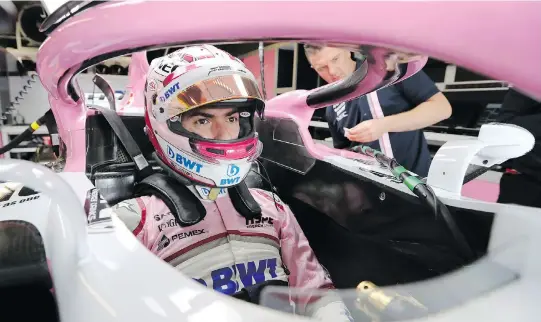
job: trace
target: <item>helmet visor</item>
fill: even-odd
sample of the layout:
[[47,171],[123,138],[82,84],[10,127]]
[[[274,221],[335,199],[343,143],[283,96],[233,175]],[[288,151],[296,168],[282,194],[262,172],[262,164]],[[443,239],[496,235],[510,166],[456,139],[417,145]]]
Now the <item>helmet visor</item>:
[[236,74],[234,75],[228,75],[218,76],[201,81],[183,89],[179,88],[179,82],[174,79],[168,83],[157,97],[157,109],[156,118],[161,121],[166,120],[190,110],[205,105],[227,100],[244,99],[256,100],[261,101],[256,112],[260,113],[264,105],[257,83],[250,78]]

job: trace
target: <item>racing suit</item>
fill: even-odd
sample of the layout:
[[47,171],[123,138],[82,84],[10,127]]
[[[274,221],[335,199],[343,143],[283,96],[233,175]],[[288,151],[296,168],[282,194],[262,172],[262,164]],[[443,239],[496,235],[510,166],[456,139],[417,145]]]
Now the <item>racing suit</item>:
[[[116,214],[145,246],[162,259],[202,284],[217,291],[231,295],[240,291],[244,288],[271,280],[287,282],[291,287],[310,289],[334,288],[331,280],[325,269],[321,266],[290,209],[275,195],[261,189],[250,189],[251,194],[261,207],[262,213],[261,218],[249,220],[241,216],[235,209],[228,195],[227,189],[221,189],[217,199],[213,201],[208,199],[209,189],[204,187],[189,187],[205,206],[207,215],[200,223],[187,227],[181,227],[163,202],[154,196],[145,196],[120,202],[112,208]],[[304,301],[296,308],[302,308],[304,314],[319,319],[333,321],[352,321],[350,313],[338,297],[331,294]]]

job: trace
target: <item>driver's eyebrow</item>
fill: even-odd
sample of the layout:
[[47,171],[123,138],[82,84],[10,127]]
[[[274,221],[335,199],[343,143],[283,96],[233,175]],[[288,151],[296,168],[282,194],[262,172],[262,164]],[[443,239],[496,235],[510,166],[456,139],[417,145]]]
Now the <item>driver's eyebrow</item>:
[[213,118],[214,116],[213,114],[207,113],[200,111],[196,111],[192,113],[187,117],[190,118],[196,117],[198,116],[202,116],[208,118]]
[[239,113],[239,110],[235,108],[236,109],[234,109],[226,114],[226,116],[230,116],[234,114]]
[[[187,116],[190,118],[200,116],[208,118],[213,118],[217,116],[217,115],[212,114],[203,112],[204,111],[194,111],[191,115]],[[238,113],[238,109],[233,109],[233,110],[229,112],[224,116],[230,116],[236,113]]]

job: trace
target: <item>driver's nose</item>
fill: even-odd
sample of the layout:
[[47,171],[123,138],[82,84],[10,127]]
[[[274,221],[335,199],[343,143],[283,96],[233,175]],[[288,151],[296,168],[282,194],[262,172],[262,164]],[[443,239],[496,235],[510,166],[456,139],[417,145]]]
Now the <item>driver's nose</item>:
[[228,126],[228,124],[224,124],[223,122],[216,122],[213,127],[213,139],[218,140],[231,140],[237,138],[238,134],[239,133],[234,133],[234,128],[233,130],[232,126]]

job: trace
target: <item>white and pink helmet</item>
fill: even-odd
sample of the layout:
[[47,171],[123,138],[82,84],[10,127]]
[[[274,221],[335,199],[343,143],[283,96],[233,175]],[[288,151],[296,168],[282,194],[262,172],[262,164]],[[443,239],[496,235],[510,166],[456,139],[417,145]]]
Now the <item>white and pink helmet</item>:
[[[242,182],[250,170],[252,164],[261,152],[262,146],[254,127],[254,118],[256,112],[262,115],[264,108],[264,103],[254,76],[239,59],[222,50],[210,45],[201,45],[183,48],[166,56],[154,59],[151,63],[145,86],[145,118],[148,135],[160,159],[174,171],[199,184],[211,187],[230,187]],[[235,108],[239,113],[240,132],[238,138],[228,141],[207,139],[184,129],[180,121],[183,113],[195,108],[220,107]]]

